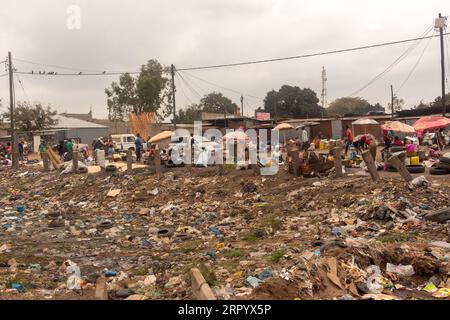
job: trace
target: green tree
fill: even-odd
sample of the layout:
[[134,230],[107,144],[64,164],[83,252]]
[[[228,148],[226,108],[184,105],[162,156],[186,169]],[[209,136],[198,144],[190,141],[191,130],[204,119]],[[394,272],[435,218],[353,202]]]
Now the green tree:
[[[14,110],[14,120],[15,126],[17,130],[27,132],[48,129],[54,127],[58,122],[55,116],[58,113],[54,110],[52,110],[50,106],[44,107],[40,104],[31,105],[27,102],[17,102],[16,106]],[[3,115],[3,118],[10,120],[10,113],[6,111]]]
[[[442,107],[442,98],[443,97],[439,96],[435,98],[433,102],[430,103],[431,107]],[[450,93],[447,93],[445,96],[446,105],[448,106],[450,103]]]
[[201,120],[202,118],[202,107],[196,104],[192,104],[185,109],[181,109],[179,110],[177,115],[176,116],[176,122],[179,123],[183,123],[185,124],[192,123],[195,121]]
[[361,115],[365,115],[371,111],[386,111],[379,103],[372,105],[365,99],[360,97],[343,97],[335,100],[331,103],[327,109],[327,114],[331,116],[343,116],[346,114]]
[[[394,95],[393,104],[394,102],[394,107],[393,109],[394,113],[401,111],[405,103],[403,99],[397,97],[397,95]],[[392,110],[392,103],[388,103],[389,110]]]
[[319,100],[316,93],[312,90],[308,88],[302,89],[296,86],[283,85],[278,91],[272,90],[267,93],[264,102],[264,112],[269,112],[273,117],[282,118],[289,118],[318,117],[324,114],[325,110],[318,105]]
[[430,107],[430,103],[424,103],[422,99],[417,106],[414,106],[414,109],[426,109]]
[[239,109],[237,105],[228,98],[219,92],[213,92],[204,96],[200,101],[200,107],[203,112],[220,113],[232,114],[236,113]]
[[166,76],[168,72],[168,68],[163,66],[156,60],[153,59],[148,61],[146,65],[142,65],[139,75],[134,77],[127,73],[120,76],[119,83],[113,82],[110,87],[105,89],[107,99],[108,111],[110,120],[125,120],[130,112],[138,114],[146,112],[156,112],[159,118],[163,118],[167,116],[171,113],[171,108],[170,81]]

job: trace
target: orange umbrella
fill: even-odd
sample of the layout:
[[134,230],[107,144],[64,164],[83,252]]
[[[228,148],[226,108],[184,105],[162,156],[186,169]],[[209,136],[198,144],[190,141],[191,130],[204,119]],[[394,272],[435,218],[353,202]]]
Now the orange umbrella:
[[281,123],[277,125],[273,130],[280,130],[278,131],[293,129],[295,128],[291,125],[287,123]]
[[450,125],[450,119],[445,117],[439,116],[426,116],[419,119],[415,122],[413,126],[416,131],[431,130],[441,128],[443,128]]

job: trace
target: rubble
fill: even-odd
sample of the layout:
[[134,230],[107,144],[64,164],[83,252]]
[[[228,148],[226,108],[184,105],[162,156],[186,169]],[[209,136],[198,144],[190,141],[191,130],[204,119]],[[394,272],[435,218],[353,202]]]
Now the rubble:
[[27,168],[26,172],[3,171],[0,178],[0,298],[64,299],[70,296],[80,299],[125,299],[129,300],[192,299],[191,270],[197,268],[217,299],[392,299],[447,299],[450,293],[448,276],[449,225],[428,219],[435,213],[449,207],[448,181],[419,183],[412,190],[404,180],[384,178],[376,182],[365,176],[348,176],[340,178],[294,178],[284,171],[275,176],[259,176],[250,171],[225,170],[222,175],[217,175],[217,168],[184,168],[164,172],[160,178],[144,169],[135,170],[131,175],[119,170],[113,174],[106,172],[85,175],[42,171],[37,168]]

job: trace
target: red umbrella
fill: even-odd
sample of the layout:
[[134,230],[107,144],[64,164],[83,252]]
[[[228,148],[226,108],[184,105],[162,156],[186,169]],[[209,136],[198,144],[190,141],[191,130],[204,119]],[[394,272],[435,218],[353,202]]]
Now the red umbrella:
[[415,122],[413,126],[416,131],[431,130],[441,128],[443,128],[450,125],[450,119],[445,117],[439,116],[426,116],[419,119]]

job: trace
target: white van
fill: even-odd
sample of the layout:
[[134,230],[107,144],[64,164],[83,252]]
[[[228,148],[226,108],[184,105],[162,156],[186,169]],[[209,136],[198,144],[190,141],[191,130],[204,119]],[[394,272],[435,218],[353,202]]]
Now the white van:
[[[114,143],[115,147],[116,150],[121,151],[125,151],[130,149],[134,151],[135,151],[135,142],[136,136],[132,134],[119,134],[115,135],[111,135],[111,137]],[[143,150],[146,151],[147,149],[147,143],[141,138],[143,142]]]

